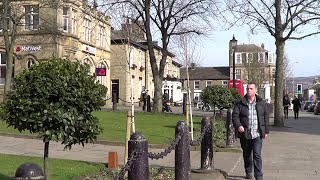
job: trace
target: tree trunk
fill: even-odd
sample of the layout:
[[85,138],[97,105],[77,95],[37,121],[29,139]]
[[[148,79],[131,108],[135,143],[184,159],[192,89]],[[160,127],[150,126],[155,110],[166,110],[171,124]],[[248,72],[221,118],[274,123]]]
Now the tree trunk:
[[44,176],[46,180],[49,180],[48,163],[49,147],[49,142],[45,142],[44,155]]
[[277,38],[276,41],[276,69],[275,88],[275,94],[274,117],[274,125],[276,126],[283,127],[284,125],[284,120],[282,107],[283,95],[284,67],[283,59],[284,55],[284,50],[285,42],[277,39],[281,39],[282,38]]
[[150,64],[151,66],[154,83],[154,87],[155,91],[154,90],[153,108],[152,112],[162,112],[162,83],[163,73],[161,74],[159,68],[160,70],[160,64],[158,69],[158,67],[157,60],[154,53],[154,49],[151,31],[150,26],[151,28],[150,21],[150,2],[151,1],[147,0],[144,2],[145,6],[144,8],[145,16],[146,18],[144,23],[145,27],[147,42],[147,44],[149,52]]
[[153,110],[153,112],[158,113],[158,112],[162,112],[162,79],[158,77],[154,77],[154,85],[155,89],[154,93]]
[[[15,37],[14,33],[11,34],[11,38],[8,29],[11,28],[7,26],[7,18],[2,18],[3,29],[3,33],[4,37],[6,54],[7,58],[6,63],[6,74],[4,90],[3,100],[5,100],[5,96],[7,93],[11,88],[12,74],[13,68],[13,49],[14,45]],[[10,1],[8,0],[6,0],[2,3],[4,3],[4,17],[10,17],[10,11],[9,13],[10,5]],[[11,30],[11,31],[15,31],[15,29],[14,24]]]

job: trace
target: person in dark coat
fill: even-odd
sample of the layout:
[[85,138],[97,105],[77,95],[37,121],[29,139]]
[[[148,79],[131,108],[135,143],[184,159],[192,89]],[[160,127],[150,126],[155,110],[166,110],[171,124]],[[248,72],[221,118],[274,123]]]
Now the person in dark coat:
[[292,101],[294,114],[294,118],[297,119],[298,119],[299,114],[299,110],[301,107],[301,103],[299,99],[298,99],[296,95]]
[[163,108],[164,106],[163,111],[169,112],[169,108],[167,103],[169,100],[169,94],[167,92],[166,90],[163,95]]
[[149,95],[147,93],[148,91],[143,85],[143,89],[141,93],[140,100],[140,102],[141,100],[143,104],[142,109],[144,112],[146,109],[146,108],[147,95]]
[[288,119],[288,110],[290,105],[291,105],[288,95],[285,95],[283,98],[283,103],[284,113],[285,119]]
[[247,93],[240,101],[235,104],[232,115],[232,121],[238,136],[240,140],[241,147],[243,151],[244,166],[246,175],[245,179],[252,179],[252,174],[254,171],[254,177],[258,180],[263,180],[262,163],[261,151],[262,149],[262,142],[264,138],[266,138],[269,132],[269,112],[268,107],[266,103],[261,97],[256,94],[256,83],[250,82],[247,87]]

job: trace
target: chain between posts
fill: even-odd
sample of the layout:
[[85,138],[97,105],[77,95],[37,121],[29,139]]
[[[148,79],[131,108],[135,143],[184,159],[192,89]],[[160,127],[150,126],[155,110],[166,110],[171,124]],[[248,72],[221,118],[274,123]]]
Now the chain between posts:
[[[118,99],[126,103],[131,103],[131,101],[127,101],[120,98]],[[134,101],[136,102],[132,102],[135,103],[139,103],[141,101]]]
[[129,170],[133,162],[137,159],[140,154],[141,153],[139,153],[135,151],[134,150],[131,154],[130,158],[128,158],[128,160],[126,164],[122,167],[118,175],[119,176],[114,177],[114,180],[123,180],[124,178],[125,172]]
[[191,141],[190,142],[191,147],[192,146],[196,146],[200,145],[201,142],[204,137],[204,135],[205,135],[207,131],[211,129],[211,125],[206,125],[208,126],[205,126],[202,132],[201,133],[201,134],[197,140]]
[[179,142],[182,136],[182,135],[179,131],[179,133],[175,139],[171,142],[170,146],[166,148],[163,152],[158,153],[154,153],[150,152],[148,153],[148,157],[151,159],[157,159],[155,160],[162,158],[166,156],[170,153],[171,153],[171,151],[175,149],[176,146]]

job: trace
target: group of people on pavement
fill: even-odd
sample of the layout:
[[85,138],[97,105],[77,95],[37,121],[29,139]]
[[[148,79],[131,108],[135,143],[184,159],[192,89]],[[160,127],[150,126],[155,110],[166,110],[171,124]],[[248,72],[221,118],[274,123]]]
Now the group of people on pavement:
[[292,102],[294,114],[294,119],[298,119],[299,117],[299,111],[301,108],[301,103],[299,99],[298,99],[296,95],[293,100],[290,103],[290,100],[288,96],[289,95],[285,95],[283,98],[283,103],[284,113],[285,119],[288,119],[288,113],[289,105],[290,107]]

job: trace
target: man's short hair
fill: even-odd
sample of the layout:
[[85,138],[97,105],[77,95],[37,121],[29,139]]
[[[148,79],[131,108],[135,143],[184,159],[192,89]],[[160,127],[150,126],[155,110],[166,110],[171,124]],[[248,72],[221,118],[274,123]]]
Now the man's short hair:
[[248,85],[252,84],[255,85],[256,88],[256,83],[252,81],[251,80],[248,84]]

